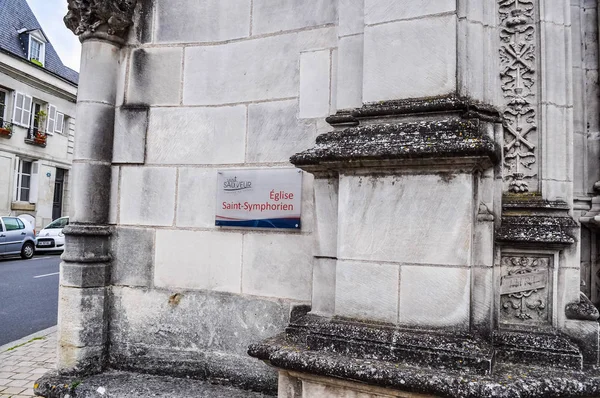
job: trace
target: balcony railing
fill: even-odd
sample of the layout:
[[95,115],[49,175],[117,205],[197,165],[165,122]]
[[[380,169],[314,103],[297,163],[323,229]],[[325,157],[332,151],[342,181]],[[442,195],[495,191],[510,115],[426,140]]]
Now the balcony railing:
[[2,119],[0,117],[0,137],[9,138],[12,136],[13,127],[12,123],[6,122]]
[[26,135],[25,141],[26,143],[39,146],[44,147],[46,146],[47,138],[47,134],[39,129],[34,127],[30,127],[27,132],[27,137]]

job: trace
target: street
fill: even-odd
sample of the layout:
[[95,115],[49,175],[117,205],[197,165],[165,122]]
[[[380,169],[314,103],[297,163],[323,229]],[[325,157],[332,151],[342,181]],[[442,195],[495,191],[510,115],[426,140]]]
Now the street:
[[0,259],[0,346],[46,328],[56,325],[57,321],[58,292],[60,255],[54,254],[48,255],[37,255],[30,260],[22,260],[18,258],[12,258]]

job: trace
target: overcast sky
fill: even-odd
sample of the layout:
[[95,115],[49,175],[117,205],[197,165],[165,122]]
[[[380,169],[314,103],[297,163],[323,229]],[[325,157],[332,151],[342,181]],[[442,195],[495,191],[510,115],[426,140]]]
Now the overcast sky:
[[67,0],[27,0],[47,36],[65,65],[79,72],[80,54],[80,44],[78,38],[63,24],[63,18],[67,12]]

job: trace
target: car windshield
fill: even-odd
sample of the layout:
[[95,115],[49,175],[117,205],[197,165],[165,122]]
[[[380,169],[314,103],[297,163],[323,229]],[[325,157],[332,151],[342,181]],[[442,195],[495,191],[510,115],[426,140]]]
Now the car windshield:
[[45,227],[44,229],[61,229],[68,225],[68,218],[64,217],[66,218],[61,218],[57,219]]

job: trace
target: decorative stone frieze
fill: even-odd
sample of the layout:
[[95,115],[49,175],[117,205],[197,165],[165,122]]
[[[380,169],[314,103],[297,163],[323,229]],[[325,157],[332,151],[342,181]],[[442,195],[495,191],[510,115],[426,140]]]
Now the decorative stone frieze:
[[137,0],[68,0],[68,12],[64,19],[65,24],[75,35],[80,36],[81,41],[91,37],[95,37],[104,39],[122,44],[124,38],[133,22],[133,15]]
[[535,0],[499,0],[499,11],[501,24],[500,31],[501,47],[500,45],[501,79],[502,90],[506,107],[503,113],[504,137],[504,180],[508,190],[515,193],[537,191],[537,122],[536,45]]

